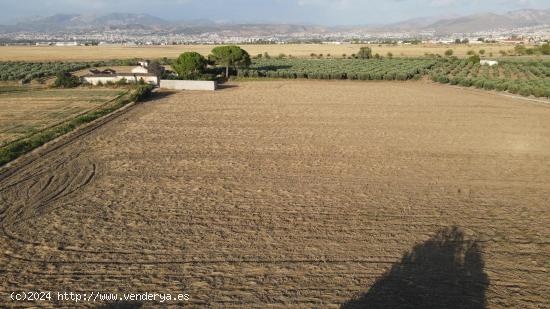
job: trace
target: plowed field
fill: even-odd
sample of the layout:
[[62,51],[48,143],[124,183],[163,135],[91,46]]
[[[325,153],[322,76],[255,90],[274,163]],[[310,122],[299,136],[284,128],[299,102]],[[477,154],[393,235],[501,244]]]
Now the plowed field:
[[[167,305],[198,308],[550,308],[550,108],[521,100],[420,82],[372,82],[272,81],[239,83],[216,92],[180,92],[141,104],[109,123],[41,157],[0,179],[0,308],[36,305],[47,307],[96,307],[98,302],[17,302],[9,300],[12,291],[188,293],[189,302],[171,302]],[[142,308],[167,306],[156,302],[144,302]]]

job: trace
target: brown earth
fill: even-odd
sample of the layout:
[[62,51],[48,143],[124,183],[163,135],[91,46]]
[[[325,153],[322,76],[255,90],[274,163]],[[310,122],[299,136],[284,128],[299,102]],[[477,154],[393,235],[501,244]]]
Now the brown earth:
[[[147,102],[87,135],[53,151],[0,180],[0,292],[0,308],[33,304],[9,301],[11,291],[36,291],[189,293],[191,301],[178,304],[191,308],[334,308],[432,308],[546,308],[550,306],[550,212],[550,108],[510,98],[420,82],[269,81],[240,83],[217,92],[180,92]],[[45,307],[95,307],[98,303],[40,302]],[[142,308],[162,305],[150,302]]]

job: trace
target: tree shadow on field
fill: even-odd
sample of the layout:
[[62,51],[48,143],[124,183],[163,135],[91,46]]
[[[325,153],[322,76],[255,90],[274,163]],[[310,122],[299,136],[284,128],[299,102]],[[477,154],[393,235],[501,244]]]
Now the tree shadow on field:
[[143,303],[141,302],[122,301],[120,302],[116,302],[97,306],[96,309],[139,309],[143,308]]
[[219,84],[218,83],[216,91],[217,90],[221,90],[234,88],[238,88],[239,86],[235,84],[229,84],[221,83],[223,84]]
[[459,227],[444,228],[426,242],[416,245],[411,252],[406,253],[400,262],[393,265],[391,269],[375,282],[368,292],[361,296],[342,305],[340,309],[377,308],[399,309],[403,308],[464,309],[481,309],[486,308],[486,300],[485,293],[489,284],[489,280],[484,270],[484,263],[478,241],[465,239],[463,231]]
[[256,68],[256,70],[261,71],[276,71],[281,70],[288,69],[292,68],[292,65],[268,65],[264,66],[260,66]]
[[165,90],[161,90],[159,91],[155,91],[151,93],[147,99],[142,102],[152,101],[168,97],[177,93],[176,91]]

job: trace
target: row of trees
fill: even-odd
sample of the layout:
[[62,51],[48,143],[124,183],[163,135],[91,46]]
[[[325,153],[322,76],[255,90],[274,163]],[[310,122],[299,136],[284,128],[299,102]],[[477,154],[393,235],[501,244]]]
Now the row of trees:
[[550,55],[550,43],[547,43],[540,46],[536,46],[531,48],[529,48],[524,45],[519,45],[515,46],[514,50],[515,54],[520,56],[525,55],[537,55],[535,54],[544,55]]
[[537,61],[515,62],[502,62],[497,66],[492,67],[480,65],[479,62],[473,62],[468,59],[446,59],[442,61],[432,70],[431,77],[434,82],[446,83],[468,87],[474,87],[488,90],[507,91],[511,93],[518,94],[525,96],[546,97],[550,97],[550,63]]
[[[251,59],[249,53],[239,47],[231,45],[232,46],[220,46],[213,49],[211,53],[207,58],[196,52],[187,52],[182,54],[172,63],[172,67],[181,79],[196,79],[203,78],[208,66],[213,65],[223,66],[225,69],[225,77],[228,78],[230,74],[230,69],[237,69],[248,68],[251,64]],[[381,58],[378,54],[374,55],[370,47],[361,47],[358,53],[353,55],[355,59],[366,59]],[[271,59],[266,52],[265,56],[260,55],[255,59],[262,59],[260,58]],[[278,59],[284,59],[286,56],[279,55]],[[388,53],[388,58],[392,58],[394,54]]]
[[243,68],[238,71],[238,75],[242,77],[294,78],[323,79],[382,80],[406,80],[419,78],[430,70],[438,61],[434,59],[420,59],[402,58],[394,59],[386,58],[381,60],[369,59],[322,59],[313,61],[305,59],[264,59],[256,59],[250,68]]
[[20,61],[0,62],[0,81],[13,81],[20,80],[24,83],[30,82],[31,80],[47,78],[54,76],[61,72],[72,72],[88,68],[106,66],[125,66],[136,65],[139,59],[126,59],[124,60],[98,61],[92,62],[28,62]]
[[208,65],[217,65],[225,67],[225,77],[228,78],[230,74],[230,69],[233,68],[248,67],[251,63],[250,55],[243,49],[237,46],[220,46],[215,48],[214,48],[208,58],[206,58],[200,54],[195,52],[187,52],[182,54],[172,63],[172,67],[181,79],[197,79],[202,77],[206,71]]
[[34,79],[52,76],[62,71],[65,72],[75,71],[89,67],[89,63],[73,63],[51,62],[2,62],[0,65],[0,80],[6,81],[13,80],[21,80],[24,82],[29,82]]

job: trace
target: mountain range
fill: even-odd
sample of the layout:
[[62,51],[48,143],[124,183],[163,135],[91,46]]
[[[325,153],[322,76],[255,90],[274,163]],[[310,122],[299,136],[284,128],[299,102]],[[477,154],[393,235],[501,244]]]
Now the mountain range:
[[545,25],[550,25],[550,9],[540,10],[527,9],[523,10],[514,11],[503,14],[486,13],[448,19],[442,19],[424,27],[427,29],[432,29],[439,33],[455,33],[460,32],[464,33],[500,29],[507,29]]
[[110,30],[141,30],[196,34],[221,31],[228,33],[234,32],[240,35],[252,35],[287,34],[305,32],[328,33],[338,31],[391,32],[410,32],[433,31],[437,34],[468,33],[483,31],[511,29],[515,28],[546,25],[550,25],[550,9],[537,10],[533,9],[524,9],[501,14],[487,13],[455,17],[433,17],[417,18],[387,25],[334,27],[310,25],[274,24],[249,24],[219,23],[207,20],[201,20],[178,22],[167,21],[157,17],[146,14],[114,13],[103,15],[92,15],[58,14],[53,16],[28,18],[13,25],[0,26],[0,32],[6,33],[21,32],[39,32],[43,33],[64,32],[80,32]]

